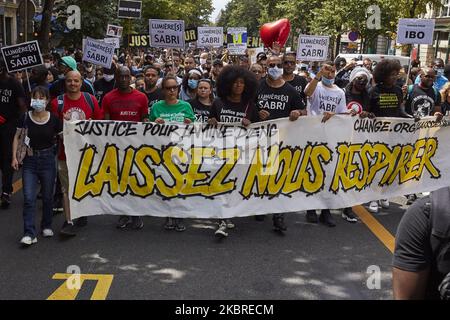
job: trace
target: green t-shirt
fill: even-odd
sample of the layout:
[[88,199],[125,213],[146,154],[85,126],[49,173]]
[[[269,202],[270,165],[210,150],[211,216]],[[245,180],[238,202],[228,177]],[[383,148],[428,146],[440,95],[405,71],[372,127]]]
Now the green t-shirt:
[[149,120],[154,121],[158,118],[162,118],[166,122],[176,122],[183,123],[185,118],[187,118],[194,122],[195,120],[195,116],[191,106],[188,102],[180,100],[175,104],[169,106],[164,100],[160,100],[152,106],[151,111],[149,115]]

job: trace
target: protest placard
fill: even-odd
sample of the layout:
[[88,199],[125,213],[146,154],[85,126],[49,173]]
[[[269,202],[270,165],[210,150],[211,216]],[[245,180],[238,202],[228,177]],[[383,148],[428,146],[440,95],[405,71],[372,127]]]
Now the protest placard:
[[119,0],[118,7],[118,18],[131,18],[139,19],[141,18],[142,8],[142,1],[131,1]]
[[298,41],[297,54],[297,59],[303,61],[323,61],[327,60],[328,56],[329,40],[329,36],[302,35],[299,35]]
[[2,54],[6,64],[7,71],[11,73],[12,72],[20,71],[26,69],[32,68],[39,65],[43,64],[42,58],[39,46],[37,40],[10,46],[1,48]]
[[432,45],[433,41],[434,28],[435,24],[435,19],[400,19],[399,22],[397,32],[397,43],[402,44],[425,44]]
[[227,31],[227,48],[229,52],[230,55],[245,55],[245,52],[247,48],[247,28],[243,27],[238,27],[236,28],[228,28]]
[[84,48],[83,61],[90,62],[95,65],[98,65],[109,69],[111,66],[114,53],[115,45],[106,43],[104,41],[92,39],[90,38],[86,38]]
[[107,33],[105,34],[109,37],[114,37],[121,38],[122,36],[123,31],[123,27],[119,26],[113,25],[108,24],[107,29]]
[[207,48],[212,47],[214,48],[223,46],[223,28],[221,27],[198,27],[197,29],[198,33],[198,37],[197,46],[200,48]]
[[171,20],[149,19],[149,26],[151,42],[151,46],[157,48],[184,48],[185,44],[185,35],[184,20]]

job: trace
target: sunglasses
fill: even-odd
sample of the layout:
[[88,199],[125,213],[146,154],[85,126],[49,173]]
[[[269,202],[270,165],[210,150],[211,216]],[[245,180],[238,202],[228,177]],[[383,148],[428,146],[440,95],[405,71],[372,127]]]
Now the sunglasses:
[[295,61],[284,61],[283,63],[286,65],[291,64],[289,65],[294,65],[295,63]]
[[434,79],[437,77],[430,75],[426,75],[423,77],[430,79]]
[[274,68],[275,66],[279,68],[282,68],[282,64],[274,64],[272,63],[268,65],[270,68]]
[[164,87],[165,90],[170,91],[174,91],[178,89],[178,86],[172,86],[170,87]]

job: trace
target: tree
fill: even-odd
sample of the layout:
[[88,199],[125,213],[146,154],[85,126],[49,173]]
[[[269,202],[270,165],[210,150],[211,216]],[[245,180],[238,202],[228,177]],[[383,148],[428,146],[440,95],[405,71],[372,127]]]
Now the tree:
[[54,7],[54,0],[44,0],[42,13],[41,27],[39,33],[39,42],[41,47],[42,53],[46,54],[47,53],[49,52],[49,35],[51,31],[51,22],[52,14]]

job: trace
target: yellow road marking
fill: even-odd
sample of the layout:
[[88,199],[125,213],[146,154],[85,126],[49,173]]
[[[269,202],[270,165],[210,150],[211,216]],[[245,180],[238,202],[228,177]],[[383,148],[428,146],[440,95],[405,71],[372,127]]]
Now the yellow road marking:
[[22,179],[21,179],[17,180],[17,181],[13,183],[13,194],[14,194],[22,189],[23,185],[22,183]]
[[[51,279],[58,280],[65,280],[62,285],[55,290],[46,300],[75,300],[85,280],[93,280],[97,281],[95,288],[91,296],[90,300],[106,300],[109,290],[113,280],[114,275],[92,274],[78,274],[80,275],[69,273],[56,273]],[[79,286],[76,288],[71,288],[69,282],[75,276],[79,276]]]
[[387,248],[392,253],[394,252],[395,242],[395,237],[388,231],[384,227],[384,226],[377,221],[362,205],[358,205],[353,207],[353,211],[358,215],[361,220],[372,232]]

